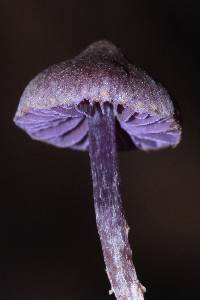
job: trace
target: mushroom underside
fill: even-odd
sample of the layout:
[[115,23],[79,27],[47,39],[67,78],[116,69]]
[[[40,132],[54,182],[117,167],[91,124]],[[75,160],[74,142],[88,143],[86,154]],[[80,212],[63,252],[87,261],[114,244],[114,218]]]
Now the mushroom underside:
[[[32,109],[27,113],[22,116],[15,118],[15,123],[24,130],[34,139],[48,143],[61,148],[70,148],[83,151],[88,150],[89,146],[88,131],[88,125],[87,112],[80,109],[81,103],[77,106],[71,107],[65,105],[58,107],[53,107],[45,109]],[[162,117],[158,115],[151,115],[148,113],[137,113],[127,107],[123,108],[119,105],[115,111],[116,120],[119,125],[120,132],[119,139],[120,149],[126,149],[134,146],[142,150],[156,150],[162,148],[166,148],[170,146],[174,147],[180,142],[180,130],[174,115],[166,117]],[[90,106],[89,102],[83,100],[82,104]],[[101,107],[103,113],[103,105]]]

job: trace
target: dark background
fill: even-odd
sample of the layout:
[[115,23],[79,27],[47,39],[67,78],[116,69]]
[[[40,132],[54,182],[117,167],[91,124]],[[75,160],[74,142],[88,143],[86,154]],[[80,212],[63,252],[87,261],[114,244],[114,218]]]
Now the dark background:
[[182,142],[175,150],[171,149],[149,154],[138,151],[120,154],[124,201],[128,222],[131,228],[130,239],[134,254],[134,259],[140,280],[147,288],[146,300],[188,300],[198,298],[199,293],[200,245],[200,199],[199,194],[200,180],[200,121],[199,57],[200,49],[198,42],[200,33],[198,1],[113,0],[101,1],[84,1],[0,0],[0,25],[1,97],[0,120],[1,124],[0,171],[1,198],[0,203],[0,300],[19,300],[114,299],[114,296],[108,296],[109,284],[106,275],[95,223],[88,153],[59,149],[31,140],[26,134],[16,127],[12,121],[22,91],[31,78],[51,64],[70,58],[77,54],[90,43],[99,39],[108,39],[119,45],[132,62],[144,69],[167,88],[179,104],[182,112],[184,128]]

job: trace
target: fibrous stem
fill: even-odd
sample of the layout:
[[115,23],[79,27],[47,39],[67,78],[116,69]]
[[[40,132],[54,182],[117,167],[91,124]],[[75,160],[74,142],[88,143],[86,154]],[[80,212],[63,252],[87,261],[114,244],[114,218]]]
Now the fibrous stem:
[[106,271],[110,281],[112,290],[115,294],[117,300],[142,300],[145,289],[138,280],[134,265],[132,259],[132,253],[128,239],[128,233],[129,229],[125,219],[124,214],[120,189],[120,182],[117,152],[116,129],[116,122],[112,106],[104,103],[103,110],[98,106],[93,106],[89,113],[88,119],[89,127],[89,148],[93,185],[94,201],[97,226],[101,242],[106,267]]

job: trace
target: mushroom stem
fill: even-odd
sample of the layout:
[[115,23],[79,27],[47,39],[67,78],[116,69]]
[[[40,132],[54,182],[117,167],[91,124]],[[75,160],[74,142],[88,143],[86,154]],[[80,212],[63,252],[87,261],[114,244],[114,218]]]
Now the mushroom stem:
[[117,152],[116,129],[116,122],[112,106],[108,104],[104,104],[102,111],[99,106],[93,106],[93,113],[88,117],[89,129],[89,149],[93,182],[93,188],[97,227],[101,242],[106,267],[106,271],[110,281],[112,289],[116,296],[117,300],[142,300],[145,289],[140,283],[137,278],[136,272],[132,260],[132,253],[128,239],[128,234],[129,228],[125,219],[120,191],[120,182]]

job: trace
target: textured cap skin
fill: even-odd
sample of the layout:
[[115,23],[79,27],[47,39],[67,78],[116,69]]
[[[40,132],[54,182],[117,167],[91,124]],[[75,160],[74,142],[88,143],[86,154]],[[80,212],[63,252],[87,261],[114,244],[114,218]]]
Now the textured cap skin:
[[17,125],[23,129],[34,139],[40,140],[59,147],[69,147],[75,149],[84,150],[88,150],[88,127],[87,114],[80,110],[80,104],[84,102],[90,105],[98,102],[103,110],[103,104],[108,102],[112,104],[117,119],[121,127],[130,137],[133,143],[139,148],[143,150],[155,150],[170,146],[174,147],[179,143],[181,136],[181,128],[177,120],[174,106],[166,90],[152,79],[143,71],[130,64],[124,57],[118,48],[108,41],[99,41],[92,44],[78,56],[73,59],[52,66],[43,71],[38,75],[28,84],[23,93],[14,120]]

